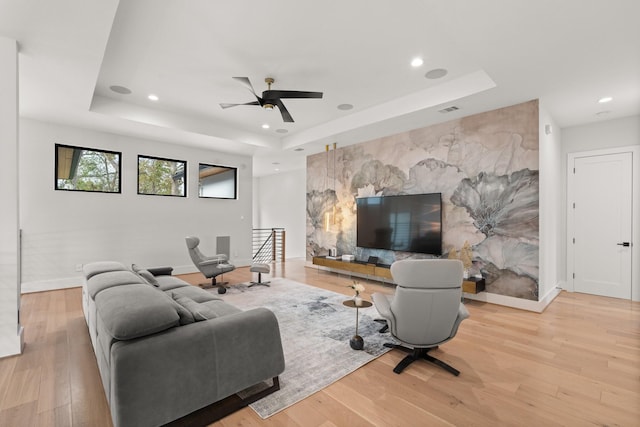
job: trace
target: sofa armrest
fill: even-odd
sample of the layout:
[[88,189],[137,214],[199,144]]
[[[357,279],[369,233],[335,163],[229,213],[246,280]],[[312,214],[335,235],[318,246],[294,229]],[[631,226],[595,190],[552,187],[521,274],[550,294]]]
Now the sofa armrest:
[[111,348],[111,384],[110,407],[114,423],[117,427],[164,424],[231,395],[250,386],[272,378],[282,373],[284,369],[284,358],[277,319],[271,311],[264,307],[173,328],[163,332],[139,339],[114,343]]
[[222,257],[218,258],[211,258],[201,261],[198,263],[200,266],[204,266],[222,264],[226,263],[227,260],[226,257]]

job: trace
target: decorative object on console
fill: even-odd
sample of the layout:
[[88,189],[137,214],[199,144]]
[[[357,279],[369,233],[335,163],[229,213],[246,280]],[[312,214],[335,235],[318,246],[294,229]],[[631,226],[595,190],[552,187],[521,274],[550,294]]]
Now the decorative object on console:
[[460,260],[463,264],[464,271],[463,278],[466,279],[470,277],[471,273],[471,269],[473,266],[473,255],[471,247],[468,241],[465,241],[459,252],[453,246],[449,253],[448,259],[456,259]]
[[355,256],[350,254],[344,254],[346,255],[342,255],[342,261],[351,262],[355,260]]

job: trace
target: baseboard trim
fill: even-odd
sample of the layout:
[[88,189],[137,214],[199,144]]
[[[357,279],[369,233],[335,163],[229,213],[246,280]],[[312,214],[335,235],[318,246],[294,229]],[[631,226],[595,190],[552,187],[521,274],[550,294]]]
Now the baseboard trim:
[[54,290],[81,287],[83,282],[82,276],[74,276],[76,277],[71,277],[47,280],[40,281],[24,282],[21,285],[21,293],[24,294]]
[[5,336],[1,337],[0,344],[0,359],[6,357],[18,355],[23,353],[24,347],[24,328],[20,325],[16,335],[9,337]]
[[561,289],[554,288],[544,296],[541,300],[537,301],[529,300],[508,296],[484,292],[473,294],[464,293],[464,298],[471,300],[491,303],[539,313],[543,312],[546,308],[561,291]]

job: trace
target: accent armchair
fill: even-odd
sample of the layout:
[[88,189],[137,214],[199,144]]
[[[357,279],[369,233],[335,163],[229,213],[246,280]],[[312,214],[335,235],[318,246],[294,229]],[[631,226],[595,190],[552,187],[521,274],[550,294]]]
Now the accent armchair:
[[394,262],[391,266],[392,276],[397,285],[394,296],[378,293],[373,294],[372,299],[379,313],[387,322],[391,335],[402,344],[389,343],[383,344],[387,347],[399,349],[409,353],[393,370],[399,375],[408,365],[419,359],[425,359],[443,368],[457,377],[460,372],[446,363],[429,355],[429,351],[450,340],[456,335],[460,323],[469,316],[467,309],[461,302],[463,274],[463,265],[459,260],[439,259],[429,259],[427,260],[403,260]]
[[[198,248],[200,241],[198,237],[189,236],[185,238],[189,253],[189,254],[194,264],[204,276],[211,279],[211,286],[213,287],[217,286],[216,279],[217,276],[234,270],[236,267],[228,262],[228,256],[224,254],[218,254],[211,256],[205,256]],[[218,293],[223,295],[226,291],[226,288],[221,283],[218,287]]]

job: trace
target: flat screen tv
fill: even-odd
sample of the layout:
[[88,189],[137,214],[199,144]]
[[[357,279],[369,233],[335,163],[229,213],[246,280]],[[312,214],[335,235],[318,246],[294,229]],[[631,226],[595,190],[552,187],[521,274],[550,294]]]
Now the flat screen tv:
[[441,193],[372,197],[360,198],[356,199],[357,205],[357,247],[430,254],[438,256],[442,254],[442,210]]

